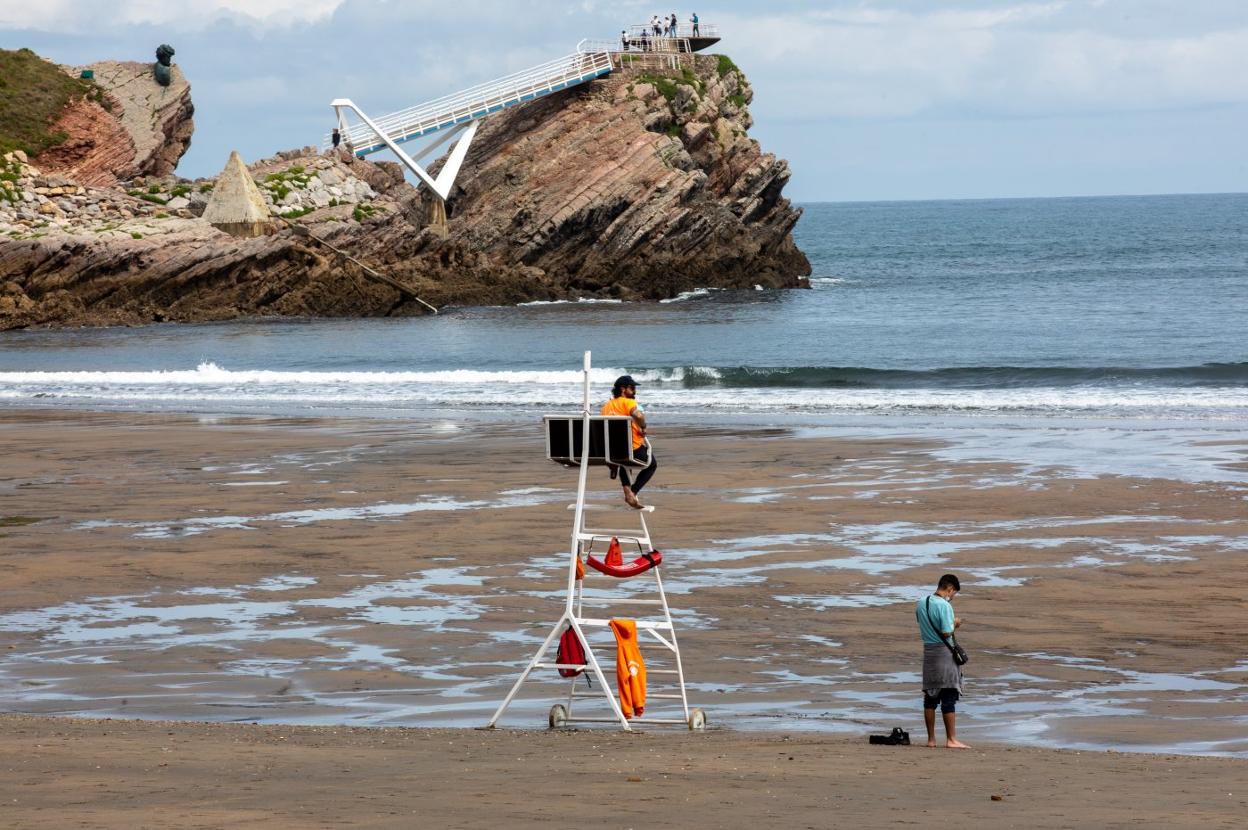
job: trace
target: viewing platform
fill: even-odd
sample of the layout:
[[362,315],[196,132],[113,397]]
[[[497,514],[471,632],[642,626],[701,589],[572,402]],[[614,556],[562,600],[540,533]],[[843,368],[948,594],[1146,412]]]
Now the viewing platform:
[[[649,24],[634,25],[627,28],[621,36],[621,43],[619,48],[623,48],[627,51],[672,51],[699,52],[719,42],[720,38],[717,24],[700,23],[696,32],[691,24],[679,24],[674,36],[655,35],[652,28]],[[685,48],[663,48],[664,44],[676,42]]]

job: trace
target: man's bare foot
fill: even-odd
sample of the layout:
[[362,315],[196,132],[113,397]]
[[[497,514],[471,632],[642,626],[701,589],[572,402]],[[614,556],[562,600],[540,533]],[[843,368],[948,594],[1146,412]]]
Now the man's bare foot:
[[639,500],[636,497],[630,488],[626,487],[623,489],[624,499],[628,505],[636,509],[641,509],[643,506]]
[[937,746],[937,742],[933,739],[927,742],[926,746],[929,748],[936,748]]
[[955,739],[946,741],[946,748],[972,748],[968,745],[963,743]]

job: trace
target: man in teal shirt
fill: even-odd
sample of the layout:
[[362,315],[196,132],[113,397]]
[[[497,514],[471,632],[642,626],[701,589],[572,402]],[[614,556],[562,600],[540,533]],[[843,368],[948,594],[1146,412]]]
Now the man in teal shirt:
[[924,715],[928,747],[935,747],[935,709],[940,705],[948,748],[970,748],[956,739],[956,703],[960,696],[961,668],[954,662],[949,643],[962,620],[954,615],[952,599],[960,590],[960,583],[955,574],[945,574],[940,578],[936,592],[919,600],[915,610],[924,650],[923,670]]

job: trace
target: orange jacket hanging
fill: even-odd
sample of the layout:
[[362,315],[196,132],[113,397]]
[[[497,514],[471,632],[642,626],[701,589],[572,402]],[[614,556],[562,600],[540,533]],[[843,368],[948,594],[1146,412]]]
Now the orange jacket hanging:
[[642,716],[644,711],[646,691],[646,671],[644,662],[638,646],[636,622],[632,620],[614,619],[609,622],[617,641],[617,675],[621,707],[625,717]]

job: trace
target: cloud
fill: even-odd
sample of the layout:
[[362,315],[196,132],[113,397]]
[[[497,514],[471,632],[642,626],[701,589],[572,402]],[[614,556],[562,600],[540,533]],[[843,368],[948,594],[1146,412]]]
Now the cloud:
[[801,119],[844,118],[887,118],[960,115],[1026,117],[1065,113],[1187,108],[1248,101],[1248,27],[1170,34],[1159,24],[1147,36],[1113,31],[1114,20],[1095,16],[1110,11],[1089,3],[1051,2],[962,9],[929,7],[918,11],[868,6],[767,15],[737,14],[724,21],[725,30],[751,32],[731,52],[757,86],[768,87],[759,104],[767,111]]
[[222,18],[231,18],[266,27],[318,22],[330,16],[346,0],[113,0],[107,3],[78,0],[42,0],[38,3],[0,3],[0,28],[5,28],[67,33],[84,33],[137,25],[171,26],[179,30],[196,30]]

